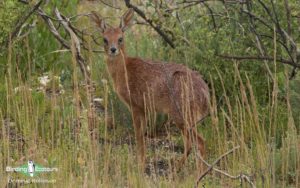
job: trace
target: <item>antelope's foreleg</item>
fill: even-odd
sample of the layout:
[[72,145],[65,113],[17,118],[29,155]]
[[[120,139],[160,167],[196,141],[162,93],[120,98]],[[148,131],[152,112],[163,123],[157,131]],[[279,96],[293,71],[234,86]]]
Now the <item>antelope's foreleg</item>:
[[145,158],[146,160],[145,153],[145,141],[144,132],[146,124],[145,114],[141,111],[136,109],[132,112],[133,119],[133,123],[135,131],[135,134],[137,149],[139,163],[141,168],[144,169],[145,165]]

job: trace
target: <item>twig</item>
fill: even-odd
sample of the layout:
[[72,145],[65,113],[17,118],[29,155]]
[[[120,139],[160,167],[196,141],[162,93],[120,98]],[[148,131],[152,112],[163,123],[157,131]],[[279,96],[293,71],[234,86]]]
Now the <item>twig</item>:
[[[55,27],[49,16],[47,16],[45,12],[39,7],[36,7],[38,8],[34,11],[43,19],[50,30],[50,31],[54,36],[62,45],[63,46],[66,48],[70,49],[70,47],[67,41],[62,37],[61,36]],[[28,4],[27,5],[30,3],[26,0],[17,0],[20,2],[24,4]]]
[[[91,101],[93,97],[92,98],[93,93],[92,91],[93,87],[91,77],[90,69],[84,58],[81,53],[81,43],[79,39],[74,30],[73,30],[68,18],[64,17],[59,11],[56,7],[54,11],[54,12],[57,18],[59,19],[62,26],[69,35],[70,35],[71,39],[71,44],[70,49],[72,53],[72,54],[75,58],[77,63],[78,64],[83,75],[88,97],[88,100]],[[94,113],[92,109],[93,103],[89,102],[89,109],[91,109],[91,113],[92,115],[89,119],[88,124],[93,123],[92,118]],[[78,121],[78,122],[80,126],[80,121],[79,119],[75,120]]]
[[[288,47],[286,43],[278,39],[277,38],[276,36],[276,41],[283,47],[291,60],[289,61],[293,64],[297,64],[294,60],[294,58]],[[268,38],[274,40],[273,36],[269,36],[264,34],[260,34],[261,38],[262,37]]]
[[[291,44],[296,50],[296,45],[294,41],[288,33],[280,27],[279,22],[278,24],[274,23],[277,22],[274,20],[270,11],[266,6],[265,4],[261,3],[261,4],[264,8],[268,14],[269,16],[276,26],[276,33],[277,33],[282,36],[282,33],[284,36],[280,38],[282,38],[284,42],[282,42],[279,40],[276,41],[280,41],[280,43],[287,53],[293,63],[295,63],[294,58],[292,55],[292,53],[288,47],[289,46],[285,43],[287,42],[286,37]],[[273,27],[266,22],[265,20],[250,12],[249,5],[250,2],[247,2],[247,5],[249,10],[241,9],[242,12],[247,14],[250,18],[251,28],[254,32],[255,36],[256,35],[259,39],[261,35],[258,34],[254,27],[254,23],[253,20],[257,20],[272,31],[273,31]],[[269,37],[272,39],[273,41],[273,37]],[[262,44],[261,40],[260,43]],[[264,55],[263,53],[262,55]],[[275,8],[274,9],[275,11]]]
[[[35,11],[39,8],[43,1],[44,0],[40,0],[39,2],[35,4],[31,10],[23,17],[19,20],[14,30],[11,35],[11,40],[13,40],[17,35],[22,27],[22,26]],[[6,47],[7,45],[8,47],[9,40],[8,40],[4,43]]]
[[[256,17],[252,14],[248,14],[249,15],[250,25],[250,31],[254,33],[256,42],[254,42],[257,46],[257,48],[261,56],[266,56],[267,52],[266,48],[265,48],[264,44],[261,39],[261,37],[258,32],[254,23],[254,17]],[[267,60],[264,60],[264,63],[268,73],[271,79],[274,80],[272,72],[269,67],[267,63]],[[250,1],[247,1],[246,5],[249,12],[250,13],[251,13],[252,8],[251,3]]]
[[[271,1],[272,8],[272,12],[263,1],[259,0],[258,1],[259,3],[263,8],[267,14],[270,19],[272,24],[276,25],[276,33],[280,35],[281,40],[276,39],[281,45],[284,49],[288,55],[290,60],[286,61],[279,58],[279,62],[285,63],[297,68],[299,68],[299,64],[297,63],[297,59],[295,56],[297,50],[297,46],[294,39],[292,37],[290,31],[291,33],[290,22],[289,8],[286,0],[285,2],[285,6],[287,13],[288,26],[288,30],[287,32],[282,28],[280,24],[278,15],[277,14],[273,0],[269,0]],[[255,29],[255,27],[253,30],[254,24],[252,20],[257,20],[272,31],[274,31],[273,30],[272,26],[263,19],[254,14],[250,12],[249,6],[248,5],[248,10],[241,9],[242,12],[247,14],[250,18],[251,22],[251,27],[252,31],[256,36],[261,46],[264,42],[260,41],[260,36],[265,36],[267,35],[258,34]],[[269,60],[267,61],[273,60],[270,58],[264,59],[263,57],[264,61]],[[265,52],[260,54],[262,55],[260,56],[266,56]],[[272,37],[267,37],[269,38],[274,40],[274,38]],[[247,1],[247,6],[250,2],[251,1]],[[260,52],[262,52],[261,49]]]
[[298,68],[294,67],[291,72],[289,78],[290,81],[291,79],[292,81],[293,77],[294,79],[297,73],[297,69]]
[[190,7],[195,6],[201,3],[203,1],[197,1],[195,2],[190,2],[190,4],[187,4],[181,7],[182,6],[178,6],[173,8],[166,9],[166,12],[170,13],[176,10],[189,8]]
[[[257,60],[261,61],[265,60],[270,61],[274,61],[274,58],[272,57],[253,56],[236,56],[228,55],[218,54],[220,55],[216,55],[222,58],[228,59],[241,60]],[[278,57],[280,58],[276,58],[277,63],[278,62],[282,62],[281,63],[290,65],[294,67],[300,68],[300,64],[297,64],[290,60],[288,60]]]
[[62,45],[64,47],[68,49],[70,49],[70,46],[68,42],[61,36],[55,27],[52,21],[46,16],[45,17],[45,12],[41,9],[40,9],[36,12],[40,15],[47,25],[50,31],[53,35]]
[[284,2],[286,13],[287,25],[288,27],[287,32],[290,36],[292,34],[291,19],[291,11],[288,0],[284,0]]
[[109,7],[112,8],[119,10],[121,10],[121,8],[120,7],[116,7],[102,0],[99,0],[100,2]]
[[260,17],[252,13],[247,10],[243,9],[241,9],[242,12],[249,15],[249,16],[258,21],[265,26],[271,30],[273,30],[272,26],[267,23],[267,21]]
[[71,39],[74,43],[74,45],[76,53],[76,58],[82,73],[83,74],[85,79],[86,79],[87,83],[90,83],[90,73],[83,57],[81,54],[80,46],[80,42],[77,36],[74,31],[73,31],[69,25],[69,23],[60,13],[56,7],[54,13],[55,11],[56,16],[60,21],[60,22],[64,28],[69,34],[71,38]]
[[216,21],[214,16],[213,11],[207,3],[203,2],[203,4],[208,10],[211,16],[214,28],[215,31],[217,31],[217,26]]
[[[53,21],[57,21],[59,22],[59,26],[61,25],[60,20],[52,17],[48,15],[39,7],[35,11],[45,22],[48,27],[50,31],[53,35],[64,48],[70,49],[70,44],[66,41],[64,37],[62,37],[58,31],[58,28],[55,27],[53,23]],[[88,16],[88,14],[79,14],[81,15],[76,15],[69,18],[66,18],[63,16],[67,21],[67,22],[71,23],[70,22],[69,20],[73,19],[79,16]],[[85,35],[87,35],[92,36],[88,34],[80,31],[80,30],[74,27],[70,24],[69,25],[75,33],[79,32],[79,31]],[[30,3],[26,0],[17,0],[21,3],[29,5],[28,4]],[[92,49],[91,51],[95,53],[102,53],[105,51],[101,50],[94,50]],[[80,43],[82,46],[84,50],[89,50],[83,43]],[[83,42],[83,37],[81,39]]]
[[173,42],[160,28],[160,27],[154,24],[153,21],[147,18],[144,12],[137,7],[130,3],[130,0],[124,0],[127,7],[130,8],[131,8],[141,17],[158,33],[167,43],[168,44],[173,48],[175,48],[175,46]]

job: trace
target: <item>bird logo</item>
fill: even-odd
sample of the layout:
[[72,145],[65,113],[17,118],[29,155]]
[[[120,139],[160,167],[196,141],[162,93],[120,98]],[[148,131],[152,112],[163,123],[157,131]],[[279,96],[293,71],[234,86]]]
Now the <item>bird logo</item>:
[[35,170],[35,165],[33,161],[31,160],[28,161],[28,166],[27,170],[30,176],[33,177]]

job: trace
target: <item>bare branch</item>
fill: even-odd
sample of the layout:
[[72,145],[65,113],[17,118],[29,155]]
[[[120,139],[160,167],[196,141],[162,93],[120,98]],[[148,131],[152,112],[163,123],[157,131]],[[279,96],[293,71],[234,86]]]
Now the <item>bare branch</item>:
[[59,33],[55,27],[52,21],[46,16],[45,12],[41,9],[40,9],[36,12],[40,15],[47,25],[50,31],[53,35],[62,45],[64,47],[68,49],[70,49],[70,45],[69,44]]
[[243,180],[249,183],[251,187],[255,188],[256,187],[252,181],[251,181],[250,177],[242,173],[240,175],[234,176],[220,170],[215,168],[214,166],[222,160],[223,158],[232,153],[236,150],[240,148],[240,146],[236,146],[222,155],[214,161],[211,165],[208,163],[199,155],[198,156],[201,160],[203,162],[208,166],[208,169],[200,175],[196,182],[195,187],[196,188],[200,185],[199,184],[204,177],[212,170],[222,174],[231,179],[238,179],[242,181]]
[[185,9],[199,4],[201,3],[201,1],[198,1],[194,2],[188,2],[190,3],[183,6],[179,6],[172,8],[167,9],[166,12],[170,12],[169,13],[173,11],[181,9]]
[[99,0],[100,2],[109,7],[112,8],[119,10],[121,10],[121,8],[120,7],[116,7],[102,0]]
[[68,19],[67,21],[66,18],[61,15],[57,8],[55,8],[55,12],[56,16],[60,21],[60,22],[64,28],[69,34],[71,38],[71,39],[74,43],[74,45],[76,53],[76,58],[79,65],[81,71],[88,83],[90,82],[90,73],[87,65],[86,64],[84,59],[82,55],[81,54],[80,46],[80,42],[77,36],[74,31],[73,31],[69,25]]
[[290,36],[292,34],[291,21],[291,11],[288,0],[284,0],[284,3],[286,11],[287,25],[288,29],[287,32]]
[[[274,61],[274,58],[273,57],[269,57],[253,56],[236,56],[220,54],[221,55],[216,55],[222,58],[236,60],[242,60],[240,61],[247,60],[254,60],[263,61],[265,60],[270,61]],[[297,64],[292,61],[284,59],[280,57],[276,58],[277,63],[278,62],[282,62],[281,63],[290,65],[294,67],[300,68],[300,64]]]
[[198,185],[203,178],[212,170],[213,170],[213,168],[216,164],[220,162],[220,160],[221,160],[228,155],[232,153],[237,149],[241,147],[240,146],[236,146],[238,147],[235,147],[222,155],[212,163],[206,171],[202,173],[196,182],[196,186],[194,187],[198,187]]
[[[30,17],[40,6],[42,4],[43,0],[40,0],[39,2],[35,4],[29,12],[23,17],[19,20],[16,26],[11,34],[11,40],[13,40],[17,35],[22,27],[22,26]],[[5,43],[5,46],[7,46],[9,42],[9,41],[8,39]]]
[[213,11],[209,5],[207,3],[203,2],[203,4],[208,10],[211,16],[214,28],[215,31],[217,31],[217,26],[216,21],[214,16]]
[[153,21],[147,18],[144,12],[137,7],[131,4],[130,1],[131,0],[124,0],[127,7],[130,8],[131,8],[141,17],[158,33],[172,48],[175,48],[175,46],[173,42],[160,28],[160,27],[154,24]]

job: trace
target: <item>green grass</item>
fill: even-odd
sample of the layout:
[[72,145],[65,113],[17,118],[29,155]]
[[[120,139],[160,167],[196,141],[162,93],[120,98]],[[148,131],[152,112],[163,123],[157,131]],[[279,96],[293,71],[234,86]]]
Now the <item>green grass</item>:
[[[30,159],[46,167],[57,167],[60,171],[38,175],[38,178],[55,179],[56,184],[31,184],[26,187],[170,187],[193,187],[199,174],[196,169],[197,156],[194,150],[181,172],[165,171],[165,175],[153,172],[149,175],[138,170],[133,128],[130,114],[113,91],[111,82],[106,71],[103,54],[84,53],[90,64],[92,72],[92,79],[95,83],[94,97],[104,99],[100,106],[104,107],[104,111],[93,113],[88,100],[81,73],[74,63],[69,52],[51,53],[60,47],[45,27],[39,27],[34,31],[40,35],[30,35],[26,40],[15,43],[0,59],[1,70],[0,99],[0,170],[0,186],[5,187],[9,177],[22,179],[29,178],[18,173],[7,173],[4,169],[8,166],[16,167],[25,164]],[[221,161],[216,167],[233,175],[248,174],[257,187],[300,187],[300,150],[299,117],[294,104],[290,104],[290,97],[297,94],[289,91],[291,85],[285,75],[286,69],[276,72],[275,65],[271,64],[275,81],[271,82],[266,77],[256,78],[239,63],[230,62],[225,66],[220,62],[216,62],[217,66],[204,63],[197,50],[188,50],[183,46],[179,51],[170,49],[163,45],[160,38],[150,31],[127,34],[127,50],[130,55],[136,55],[153,59],[169,60],[188,65],[200,71],[210,84],[211,94],[211,115],[197,129],[206,140],[207,160],[210,164],[221,155],[235,146],[240,145],[239,149]],[[147,160],[151,170],[155,169],[154,162],[161,161],[165,165],[170,164],[173,158],[179,158],[183,145],[180,135],[174,130],[170,135],[160,138],[147,138]],[[250,187],[247,183],[225,177],[213,171],[199,184],[209,187]],[[51,81],[45,86],[40,85],[38,78],[45,75],[46,72]],[[142,31],[136,25],[133,30]],[[45,41],[39,39],[50,39]]]
[[[100,82],[105,76],[102,58],[95,56],[95,62],[92,66],[93,75],[97,88],[95,96],[103,98],[108,107],[108,114],[99,114],[94,117],[96,139],[91,138],[89,127],[88,105],[86,100],[84,87],[79,87],[78,93],[70,86],[72,82],[72,75],[64,81],[61,88],[53,81],[45,88],[37,89],[40,87],[37,76],[42,76],[36,71],[34,75],[29,75],[30,79],[23,80],[22,75],[16,66],[16,52],[12,51],[7,55],[12,57],[11,61],[7,58],[8,71],[3,77],[4,82],[1,88],[1,112],[0,116],[2,120],[1,139],[1,166],[3,170],[8,166],[18,166],[24,163],[29,159],[33,159],[37,163],[46,166],[54,166],[59,168],[59,172],[41,176],[56,179],[56,184],[47,186],[64,187],[79,187],[83,186],[92,187],[127,187],[175,187],[192,187],[196,181],[197,175],[195,164],[196,157],[194,151],[183,170],[177,173],[170,172],[165,176],[153,173],[149,176],[138,171],[134,140],[134,132],[131,125],[130,115],[114,94],[111,87]],[[236,68],[234,77],[238,82],[237,86],[240,92],[236,93],[234,98],[229,98],[225,92],[222,93],[225,101],[216,106],[218,102],[212,89],[212,115],[199,128],[199,132],[205,137],[208,151],[207,161],[212,162],[223,153],[236,145],[240,145],[240,149],[220,162],[218,167],[232,174],[246,173],[251,176],[257,187],[271,187],[278,186],[297,187],[299,183],[299,136],[297,127],[294,123],[290,107],[288,101],[280,101],[278,94],[274,91],[270,93],[271,98],[265,106],[257,104],[257,96],[253,92],[251,84],[245,75]],[[148,143],[148,161],[165,160],[167,164],[174,157],[179,157],[181,152],[165,149],[158,144],[154,145],[154,149],[150,149]],[[236,187],[240,184],[238,180],[234,180],[211,173],[200,183],[210,187]],[[170,142],[179,147],[183,147],[180,136],[175,135],[161,139]],[[1,171],[1,184],[5,185],[8,177],[16,175]],[[105,119],[109,115],[115,123],[113,128],[107,125]],[[76,70],[77,76],[82,77],[76,68],[71,66],[71,72]],[[56,75],[55,69],[50,68],[49,74]],[[64,88],[64,94],[52,92]],[[77,99],[83,103],[81,107],[76,106]],[[278,87],[276,81],[273,85],[269,83],[271,88]],[[77,127],[76,120],[80,121],[81,127]],[[148,138],[149,143],[156,139],[152,139]],[[144,55],[151,57],[151,53]],[[220,74],[220,81],[224,79]],[[222,85],[225,91],[226,85]],[[39,186],[38,183],[31,186]],[[147,45],[152,44],[148,41]]]

